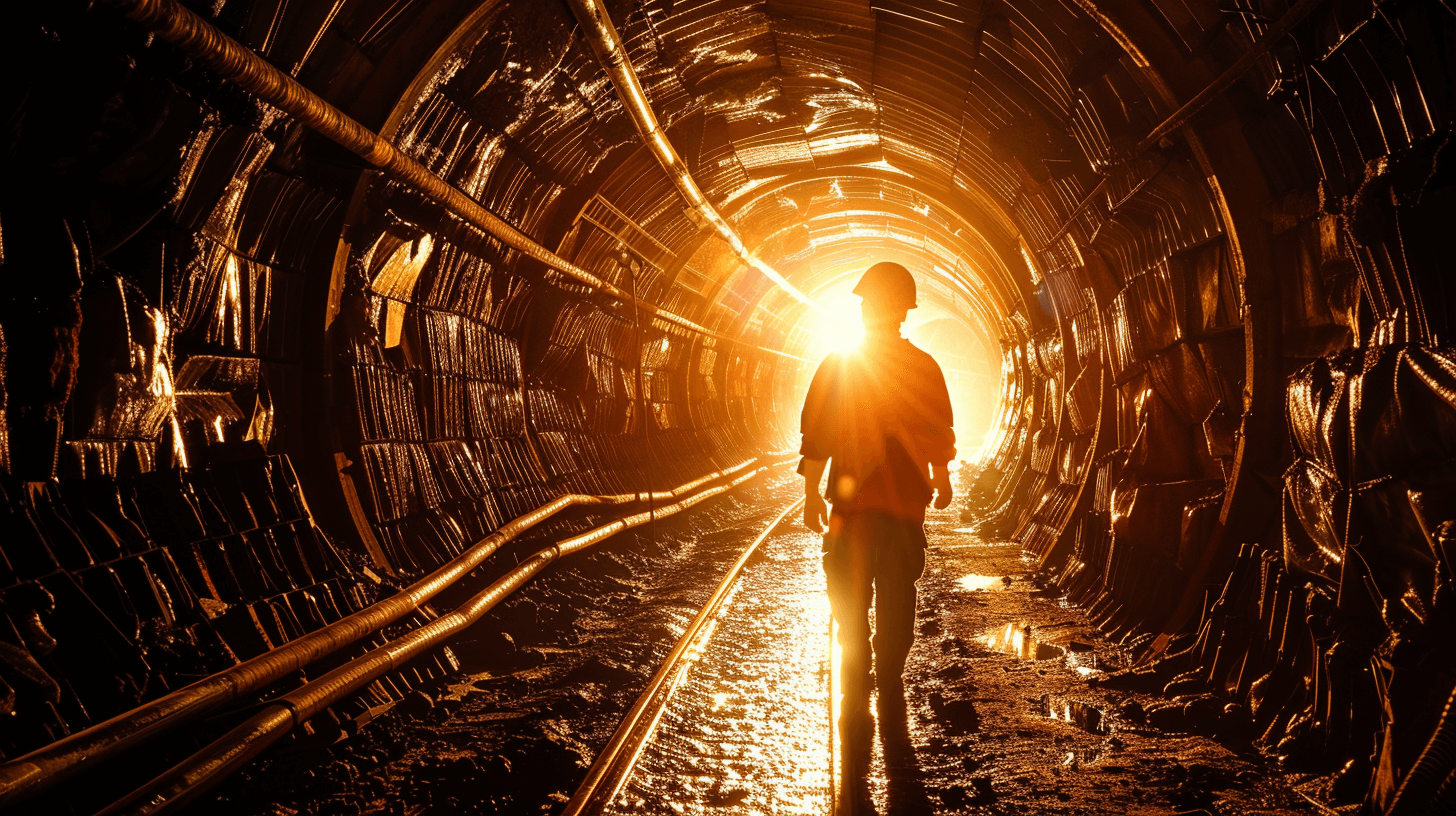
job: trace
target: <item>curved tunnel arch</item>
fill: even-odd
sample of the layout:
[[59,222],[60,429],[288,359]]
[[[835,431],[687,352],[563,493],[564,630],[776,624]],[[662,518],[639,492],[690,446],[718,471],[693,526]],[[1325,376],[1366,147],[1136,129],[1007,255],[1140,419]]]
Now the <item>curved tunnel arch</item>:
[[[1450,334],[1438,236],[1450,211],[1445,147],[1454,103],[1440,76],[1453,25],[1444,4],[1399,3],[1361,18],[1339,4],[1301,3],[1284,36],[1269,37],[1286,4],[1259,18],[1203,2],[1172,4],[1079,0],[1074,3],[703,4],[626,3],[612,12],[653,107],[684,164],[751,250],[811,296],[841,286],[876,250],[910,260],[938,307],[979,337],[1004,378],[998,417],[970,492],[987,528],[1020,542],[1068,597],[1106,609],[1109,629],[1156,635],[1155,653],[1189,632],[1206,595],[1234,576],[1242,545],[1279,551],[1285,573],[1327,583],[1345,568],[1299,554],[1358,547],[1313,508],[1315,485],[1343,485],[1347,527],[1387,511],[1355,506],[1382,478],[1427,490],[1427,473],[1390,454],[1361,479],[1296,423],[1341,402],[1319,372],[1407,365],[1399,355],[1442,354]],[[545,248],[635,296],[732,339],[651,320],[487,237],[101,8],[57,11],[43,22],[65,36],[46,46],[27,28],[19,54],[42,56],[15,74],[76,104],[47,125],[44,93],[10,98],[9,192],[0,204],[7,268],[66,261],[37,318],[12,302],[0,316],[11,350],[3,470],[22,478],[131,475],[212,460],[243,441],[289,457],[321,526],[380,569],[407,575],[560,492],[612,492],[673,485],[763,450],[792,448],[814,312],[746,263],[700,223],[641,141],[565,4],[420,0],[386,13],[370,4],[230,0],[209,12],[222,29],[402,148]],[[1177,112],[1265,39],[1273,42],[1199,111]],[[1146,581],[1129,562],[1156,563],[1173,577],[1150,598]],[[1369,85],[1357,44],[1397,81]],[[1351,430],[1360,447],[1393,444],[1367,426]],[[1411,609],[1433,606],[1436,590],[1415,589]],[[28,363],[27,332],[45,338]],[[1152,508],[1177,507],[1178,526]]]
[[[722,265],[729,256],[712,238],[703,243],[690,221],[675,208],[676,195],[661,173],[653,175],[648,155],[640,148],[623,150],[627,151],[617,168],[604,177],[599,185],[590,193],[591,199],[582,203],[583,213],[597,198],[607,202],[616,190],[617,203],[608,203],[608,208],[622,217],[622,228],[633,235],[614,234],[610,237],[619,241],[640,236],[660,248],[667,249],[698,239],[693,256],[704,259],[698,264],[711,267],[707,274],[712,295],[691,316],[729,330],[756,326],[758,342],[781,343],[792,327],[806,313],[804,308],[771,287],[755,272],[730,259],[727,267]],[[1124,192],[1113,189],[1108,204],[1110,214],[1108,231],[1099,230],[1091,237],[1106,247],[1121,278],[1125,280],[1138,275],[1166,258],[1214,235],[1231,233],[1229,225],[1219,223],[1227,207],[1220,209],[1217,203],[1205,203],[1200,206],[1213,218],[1211,226],[1196,227],[1189,234],[1189,226],[1210,222],[1190,217],[1185,203],[1190,197],[1207,201],[1218,198],[1221,189],[1215,183],[1212,188],[1204,187],[1196,180],[1191,187],[1186,183],[1168,197],[1159,197],[1153,192],[1164,188],[1168,179],[1183,180],[1188,174],[1174,172],[1189,159],[1207,175],[1210,169],[1201,144],[1193,134],[1188,133],[1189,154],[1187,158],[1169,156],[1147,180],[1130,175],[1126,182],[1130,187]],[[1078,273],[1071,258],[1066,257],[1063,242],[1066,236],[1056,234],[1048,224],[1057,222],[1057,207],[1065,207],[1066,195],[1057,187],[1058,179],[1049,175],[1039,182],[1034,178],[1027,179],[1026,173],[1050,173],[1043,168],[1026,168],[1027,160],[1002,146],[1003,157],[1000,162],[983,156],[979,166],[983,176],[989,171],[1014,178],[1021,173],[1020,187],[1027,189],[1028,183],[1041,187],[1036,194],[1020,193],[1020,208],[1014,210],[1016,214],[1008,216],[1005,204],[989,201],[987,193],[975,184],[961,184],[962,196],[971,200],[994,203],[992,210],[995,214],[985,219],[991,230],[1001,232],[995,228],[1008,222],[1021,224],[1016,239],[1021,245],[1019,249],[1032,273],[1032,280],[1020,282],[1015,288],[1027,293],[1034,283],[1040,287],[1033,300],[1040,301],[1024,315],[1033,331],[1044,332],[1072,312],[1089,310],[1089,302],[1077,283],[1057,289],[1050,285],[1053,279],[1076,280]],[[730,163],[736,159],[740,166],[735,170],[719,176],[729,184],[725,197],[730,206],[739,213],[740,226],[754,223],[753,210],[760,205],[769,206],[772,214],[772,202],[791,187],[786,180],[773,178],[779,173],[771,164],[743,165],[744,155],[732,139],[735,117],[743,119],[729,105],[727,111]],[[1039,41],[1037,31],[1026,18],[1015,20],[1009,29],[990,35],[983,32],[982,37],[1003,46],[1003,38],[1015,43],[1017,35],[1031,32],[1038,45],[1025,55],[1030,61],[1021,67],[1021,71],[1042,72],[1044,79],[1032,82],[1033,87],[1039,89],[1069,89],[1066,72],[1047,56],[1059,52],[1046,41]],[[1070,113],[1071,93],[1055,90],[1038,99],[1036,91],[1028,95],[1026,88],[991,81],[990,86],[997,88],[1000,95],[991,100],[999,112],[1009,109],[1013,100],[1023,102],[1032,120],[1030,126],[1035,131],[1038,117],[1054,115],[1065,118]],[[908,144],[901,143],[898,161],[903,161],[908,168],[915,168],[918,162],[925,166],[917,170],[900,169],[877,158],[878,167],[868,171],[881,177],[902,173],[912,180],[924,176],[931,179],[946,178],[945,171],[937,167],[933,156],[918,148],[907,150]],[[497,165],[484,177],[475,170],[476,184],[489,185],[494,177],[508,171],[524,179],[541,177],[541,172],[532,173],[533,162],[540,163],[543,151],[528,145],[541,142],[536,130],[509,137],[508,143],[521,145],[526,169],[522,169],[519,160],[504,171]],[[714,114],[712,105],[708,105],[703,113],[694,112],[691,93],[688,97],[680,97],[675,109],[670,106],[663,109],[669,123],[669,132],[692,128],[695,121],[699,131],[698,139],[705,145],[708,138],[708,116],[725,116],[721,111]],[[1161,75],[1141,52],[1133,48],[1130,58],[1136,67],[1132,78],[1152,88],[1158,98],[1153,108],[1171,107],[1172,92],[1161,79]],[[774,101],[773,69],[769,68],[767,81],[761,75],[749,80],[752,87],[728,83],[726,87],[731,87],[728,98],[759,102]],[[612,259],[602,253],[607,244],[599,241],[585,246],[582,250],[596,255],[577,255],[577,259],[606,279],[621,285],[626,280],[619,272],[614,275]],[[552,192],[555,182],[548,182],[544,188],[541,181],[525,181],[527,185],[508,203],[511,208],[516,208],[530,190],[549,208],[558,194]],[[1076,365],[1063,368],[1059,361],[1045,361],[1040,370],[1043,375],[1059,382],[1074,375],[1082,366]],[[435,62],[450,66],[451,82],[471,72],[469,62],[462,64],[458,55],[438,55]],[[766,370],[763,363],[742,366],[724,362],[719,377],[731,377],[736,372],[751,371],[755,373],[772,370],[781,363],[773,362]],[[741,404],[755,406],[753,410],[744,411],[739,415],[745,419],[781,415],[778,406],[772,407],[750,400]],[[644,58],[650,61],[662,60],[659,44],[649,44],[650,38],[662,36],[657,30],[643,28],[649,39],[641,41]],[[992,250],[992,257],[1001,268],[999,277],[1003,280],[1013,274],[1007,258],[1009,248],[1001,241],[1002,246]],[[609,357],[616,362],[617,373],[609,377],[597,376],[591,380],[595,388],[602,388],[610,379],[615,386],[622,375],[620,348],[617,356]],[[1083,171],[1073,170],[1071,174],[1063,177],[1069,185],[1067,192],[1078,195],[1078,186],[1085,190],[1089,185],[1081,181]],[[980,319],[982,323],[994,321],[1004,324],[1010,317],[1003,298],[998,314],[982,312]],[[673,298],[671,287],[651,292],[657,278],[648,274],[644,279],[653,299]],[[1128,39],[1110,18],[1101,16],[1095,21],[1116,38]],[[422,84],[417,81],[416,86],[435,90],[430,105],[442,98],[441,93],[448,83],[433,80]],[[482,148],[461,141],[454,149],[456,154],[468,156]],[[521,380],[525,410],[529,415],[531,403],[526,382],[530,377],[523,370]],[[480,41],[469,43],[462,42],[462,47],[476,52],[482,47],[479,43],[497,35],[487,33],[482,29]],[[772,243],[776,236],[795,228],[790,224],[763,235],[759,240]],[[401,102],[400,106],[419,112],[426,103],[424,99],[409,99]],[[1096,334],[1100,320],[1084,320],[1083,334]],[[996,76],[1001,67],[994,60],[981,69],[988,76]],[[1009,60],[1014,50],[1003,53],[997,48],[988,53],[1001,60]],[[1062,517],[1045,527],[1059,529],[1066,524],[1067,508]],[[600,354],[600,350],[582,352],[590,359],[607,359],[609,355]],[[1061,421],[1054,410],[1045,420],[1048,425],[1059,425]],[[714,174],[710,173],[702,179],[708,189],[715,189]],[[1228,253],[1236,275],[1239,262],[1238,251]],[[641,26],[642,21],[640,17],[623,22],[624,30],[631,31],[634,20]],[[450,103],[451,116],[460,116],[461,103]],[[1049,279],[1044,283],[1038,280],[1038,268],[1048,270]],[[553,53],[571,54],[571,46],[558,45]],[[942,182],[930,181],[927,186],[956,186],[954,181]],[[947,214],[963,221],[967,214],[954,209]],[[882,155],[886,155],[885,134],[882,130],[879,135]],[[718,387],[725,392],[735,387],[745,391],[745,387],[719,383]],[[1006,128],[1017,134],[1021,123],[1011,122]],[[974,214],[986,217],[986,205],[976,207]],[[699,99],[712,98],[716,90],[697,94]],[[486,84],[493,83],[501,70],[498,65]],[[832,161],[822,173],[833,175],[836,169]],[[552,222],[538,204],[533,206],[542,212],[543,224]],[[416,139],[429,136],[409,136],[406,141],[422,146]],[[776,110],[766,115],[769,121],[783,114]],[[564,326],[558,323],[553,336],[560,337]],[[717,281],[713,282],[711,266],[718,267]],[[881,206],[882,210],[894,218],[893,208]],[[852,201],[847,198],[840,210],[852,207]],[[835,218],[832,207],[823,217],[829,219]],[[536,428],[523,432],[531,440]],[[582,229],[579,217],[571,229]],[[650,248],[645,247],[636,254],[645,256]],[[921,184],[913,182],[907,185],[912,191]],[[1057,336],[1062,335],[1062,329],[1049,329]],[[993,155],[998,148],[994,141],[990,140]],[[1028,245],[1039,246],[1040,250],[1028,251]],[[746,194],[735,195],[736,190],[748,189]],[[1046,353],[1038,353],[1035,359],[1042,360]],[[689,264],[684,259],[679,265],[679,269]],[[778,78],[786,77],[781,66]],[[1233,495],[1231,490],[1226,499],[1232,502]],[[543,474],[559,468],[545,468]],[[571,150],[569,141],[565,146],[568,154]],[[540,395],[541,399],[547,399],[544,389]],[[618,335],[626,328],[617,326]],[[732,96],[734,92],[743,93],[741,97]],[[744,175],[745,170],[752,170],[752,175]],[[477,155],[475,161],[487,161]],[[1038,163],[1036,159],[1030,159],[1032,166]],[[716,312],[716,321],[708,317]],[[788,395],[780,388],[780,397]],[[482,130],[480,139],[489,134]],[[514,121],[518,124],[524,121],[518,117]],[[760,426],[754,430],[760,432],[765,429]],[[892,229],[884,237],[891,238]],[[523,85],[532,84],[523,78]],[[960,140],[965,141],[969,137],[962,135]],[[536,310],[532,308],[527,310],[534,315]],[[736,319],[730,316],[735,313],[740,316]],[[1018,525],[1026,529],[1027,522]],[[778,99],[784,95],[780,89]],[[543,458],[538,451],[537,460]],[[671,79],[666,87],[672,87]],[[1090,448],[1084,453],[1090,456]],[[1120,205],[1117,198],[1124,199]]]

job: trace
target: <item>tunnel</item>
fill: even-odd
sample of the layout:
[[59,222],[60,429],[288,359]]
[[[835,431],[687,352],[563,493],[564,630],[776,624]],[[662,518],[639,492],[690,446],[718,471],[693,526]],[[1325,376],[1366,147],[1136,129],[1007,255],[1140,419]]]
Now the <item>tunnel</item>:
[[[793,562],[822,584],[816,541],[795,524],[801,404],[819,361],[858,342],[856,282],[870,263],[895,260],[913,273],[919,298],[903,333],[940,363],[956,417],[955,503],[934,518],[922,604],[909,740],[927,769],[918,811],[878,794],[882,813],[1456,813],[1456,659],[1451,646],[1456,572],[1456,289],[1449,284],[1456,98],[1456,6],[1433,0],[56,0],[5,8],[0,197],[0,808],[17,813],[578,813],[572,795],[719,577],[758,530],[796,529],[794,557],[771,537],[742,574]],[[833,793],[772,807],[721,779],[664,770],[612,806],[621,812],[847,812]],[[991,685],[1019,696],[1092,747],[1011,727],[994,742]],[[599,635],[618,638],[632,658],[568,657]],[[267,718],[268,743],[213,747]],[[1033,772],[1006,759],[1019,741],[1050,758]],[[762,637],[796,601],[760,601]],[[660,591],[685,610],[642,624]],[[986,556],[967,577],[952,581],[948,559]],[[828,650],[814,586],[814,653]]]

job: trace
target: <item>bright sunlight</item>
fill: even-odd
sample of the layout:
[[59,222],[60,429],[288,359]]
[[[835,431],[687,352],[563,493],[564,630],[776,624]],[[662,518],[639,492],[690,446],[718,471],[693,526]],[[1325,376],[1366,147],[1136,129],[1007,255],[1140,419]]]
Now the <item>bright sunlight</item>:
[[818,333],[818,339],[824,352],[843,352],[855,350],[862,341],[864,334],[860,308],[861,298],[846,290],[827,297],[822,302],[825,311],[820,315],[821,324]]

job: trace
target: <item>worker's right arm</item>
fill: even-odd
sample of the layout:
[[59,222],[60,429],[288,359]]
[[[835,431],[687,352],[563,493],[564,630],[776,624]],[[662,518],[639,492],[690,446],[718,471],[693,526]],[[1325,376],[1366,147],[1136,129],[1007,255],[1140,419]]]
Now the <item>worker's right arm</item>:
[[815,460],[806,458],[801,461],[800,471],[804,477],[805,500],[804,511],[804,522],[806,527],[816,533],[823,533],[826,527],[828,516],[828,508],[820,488],[827,460]]
[[809,387],[801,417],[802,442],[800,452],[802,457],[798,472],[804,477],[805,491],[804,524],[813,532],[822,533],[827,523],[828,509],[820,488],[827,462],[832,456],[832,441],[835,435],[831,402],[834,393],[837,368],[835,355],[830,355],[817,369]]

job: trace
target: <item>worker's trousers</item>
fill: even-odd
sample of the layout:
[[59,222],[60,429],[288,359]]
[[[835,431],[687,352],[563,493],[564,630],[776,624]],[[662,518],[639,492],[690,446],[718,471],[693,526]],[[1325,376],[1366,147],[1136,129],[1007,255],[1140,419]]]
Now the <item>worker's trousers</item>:
[[[882,689],[891,688],[899,693],[903,669],[915,636],[916,582],[923,570],[926,542],[922,523],[875,512],[847,513],[836,511],[831,516],[829,533],[825,535],[823,560],[831,609],[839,627],[838,637],[842,652],[840,685],[846,713],[867,706],[871,687],[871,658]],[[873,601],[875,623],[871,637],[870,610]]]

